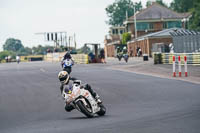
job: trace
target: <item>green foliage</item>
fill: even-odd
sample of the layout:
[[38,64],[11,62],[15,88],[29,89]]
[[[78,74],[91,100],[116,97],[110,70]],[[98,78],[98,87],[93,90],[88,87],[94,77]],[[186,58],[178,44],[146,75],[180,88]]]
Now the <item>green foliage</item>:
[[[49,45],[45,46],[39,45],[31,48],[27,47],[24,47],[21,42],[20,40],[12,38],[8,38],[3,46],[4,51],[2,52],[1,53],[0,58],[4,59],[5,57],[10,55],[14,57],[15,58],[14,56],[18,55],[21,56],[34,55],[42,55],[47,53],[48,52],[61,52],[66,51],[66,47],[62,46],[58,48],[55,49],[53,46],[47,46]],[[77,52],[73,50],[72,52],[75,54]]]
[[15,58],[16,54],[15,52],[9,51],[4,51],[0,52],[0,59],[2,60],[6,58],[4,57],[11,56],[13,58]]
[[91,50],[87,45],[86,47],[85,45],[79,49],[77,49],[77,53],[80,54],[85,53],[83,54],[88,54],[92,51]]
[[162,64],[162,54],[160,53],[154,53],[154,64]]
[[163,0],[156,0],[157,3],[163,6],[168,7],[166,3],[163,2]]
[[16,52],[22,48],[24,47],[21,42],[20,40],[12,38],[9,38],[9,40],[8,38],[3,46],[3,49],[8,51],[12,51]]
[[[170,4],[170,8],[175,11],[180,12],[180,13],[187,12],[193,7],[194,3],[195,0],[173,0],[174,1]],[[196,0],[197,1],[199,0]]]
[[108,17],[109,17],[108,24],[113,26],[117,25],[121,25],[124,23],[122,22],[126,20],[126,11],[128,16],[129,17],[133,15],[134,15],[134,6],[136,7],[136,11],[138,11],[142,9],[142,6],[141,1],[138,3],[132,4],[134,3],[130,0],[115,0],[115,2],[114,3],[110,5],[105,9]]
[[127,44],[127,42],[131,40],[131,34],[127,32],[125,33],[123,33],[122,36],[122,44]]
[[25,56],[33,54],[32,53],[32,49],[27,47],[24,48],[24,47],[20,49],[16,52],[17,54],[17,55],[21,56]]
[[190,12],[192,13],[192,17],[189,22],[189,28],[192,29],[196,30],[200,30],[200,0],[173,0],[173,1],[170,6],[170,8],[176,11],[181,13]]
[[[155,2],[163,6],[168,7],[166,3],[163,2],[163,0],[156,0]],[[151,5],[152,5],[153,1],[152,3],[152,0],[148,0],[146,3],[146,7],[147,7]]]
[[[46,46],[38,45],[37,47],[33,47],[32,50],[32,54],[37,55],[41,55],[46,54],[48,49],[53,52],[55,50],[53,46]],[[55,49],[58,51],[56,52],[59,52],[64,51],[60,48]]]
[[150,6],[151,4],[152,6],[152,1],[148,0],[146,3],[146,7]]
[[194,5],[195,6],[191,9],[192,15],[190,26],[191,29],[200,31],[200,2],[197,1],[199,0],[195,0]]

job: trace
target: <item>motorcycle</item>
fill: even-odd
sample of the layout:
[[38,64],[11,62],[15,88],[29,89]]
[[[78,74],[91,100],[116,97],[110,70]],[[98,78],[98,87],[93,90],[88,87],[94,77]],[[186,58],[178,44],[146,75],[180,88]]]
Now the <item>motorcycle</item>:
[[68,72],[70,75],[71,71],[71,67],[75,64],[74,63],[71,59],[66,59],[64,60],[63,60],[61,64],[62,64],[62,66],[63,70]]
[[122,54],[117,54],[117,57],[120,62],[122,57],[123,57]]
[[96,114],[100,116],[101,116],[105,115],[106,111],[106,109],[102,103],[100,104],[98,104],[96,100],[93,97],[89,91],[82,88],[81,87],[81,81],[79,80],[75,81],[74,81],[72,85],[67,89],[66,88],[63,90],[63,94],[62,94],[64,99],[66,103],[66,104],[70,104],[74,106],[74,108],[81,112],[82,113],[89,118],[91,118],[95,116]]
[[128,58],[129,58],[128,54],[124,54],[123,57],[126,63],[128,62]]

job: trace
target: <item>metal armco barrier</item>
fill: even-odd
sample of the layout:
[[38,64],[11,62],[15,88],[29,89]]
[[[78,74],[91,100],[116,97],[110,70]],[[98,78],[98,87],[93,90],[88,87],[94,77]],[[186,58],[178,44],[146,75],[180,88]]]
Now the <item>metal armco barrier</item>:
[[187,64],[198,65],[200,65],[200,53],[172,53],[174,54],[170,53],[162,53],[161,56],[161,63],[164,64],[173,64],[173,57],[174,55],[176,59],[176,63],[178,63],[178,56],[180,56],[181,61],[181,65],[184,65],[185,61],[184,63],[184,56],[188,57],[187,58]]
[[47,56],[46,58],[46,55],[30,55],[28,56],[20,56],[20,61],[24,62],[33,61],[46,60]]
[[[89,59],[87,54],[71,54],[75,62],[75,63],[80,64],[88,64],[89,63]],[[56,52],[58,53],[48,53],[46,57],[46,61],[57,62],[61,61],[62,57],[64,56],[66,52],[61,52],[63,53]]]
[[74,59],[75,63],[80,64],[88,64],[89,62],[88,55],[84,54],[75,54],[77,55],[72,55],[73,59]]

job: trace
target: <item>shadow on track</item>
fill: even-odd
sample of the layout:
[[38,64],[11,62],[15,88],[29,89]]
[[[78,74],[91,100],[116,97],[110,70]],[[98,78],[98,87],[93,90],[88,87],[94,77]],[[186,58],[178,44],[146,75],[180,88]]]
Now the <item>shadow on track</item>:
[[73,120],[77,120],[90,119],[95,119],[99,118],[97,119],[101,118],[105,118],[109,116],[107,115],[103,115],[105,116],[94,116],[93,118],[89,118],[85,116],[79,117],[69,117],[64,119],[67,120],[67,119],[70,120],[68,119]]

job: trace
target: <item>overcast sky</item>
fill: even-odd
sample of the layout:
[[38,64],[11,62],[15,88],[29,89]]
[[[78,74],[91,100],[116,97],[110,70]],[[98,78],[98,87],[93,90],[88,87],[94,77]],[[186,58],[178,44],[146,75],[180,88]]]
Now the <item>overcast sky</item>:
[[[105,8],[110,4],[111,4],[116,0],[0,0],[0,52],[7,38],[13,38],[21,40],[23,45],[29,47],[36,46],[39,44],[45,45],[50,44],[44,40],[44,36],[34,34],[40,32],[47,32],[66,31],[68,35],[76,34],[76,40],[79,47],[83,46],[83,44],[88,42],[93,43],[99,43],[103,44],[104,37],[108,32],[109,26],[104,22],[109,19],[106,14]],[[146,4],[146,0],[142,0],[143,8]],[[167,3],[169,3],[173,0],[163,0]],[[139,2],[139,0],[133,0],[133,2]],[[52,45],[54,43],[49,43]]]

